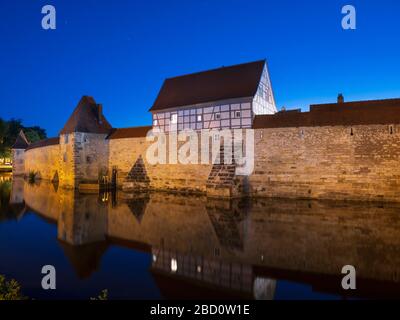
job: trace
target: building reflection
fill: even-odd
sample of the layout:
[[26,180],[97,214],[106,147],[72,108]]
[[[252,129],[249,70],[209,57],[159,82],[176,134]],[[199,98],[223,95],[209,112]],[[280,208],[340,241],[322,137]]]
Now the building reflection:
[[159,193],[151,194],[105,193],[98,195],[83,195],[71,190],[57,189],[51,184],[32,185],[15,180],[11,188],[10,203],[19,207],[18,212],[32,211],[49,221],[57,225],[57,236],[60,244],[79,277],[90,277],[92,273],[100,268],[100,260],[107,248],[116,245],[147,252],[152,257],[149,271],[165,298],[193,298],[200,297],[273,299],[280,280],[300,282],[312,285],[315,290],[343,294],[340,287],[341,267],[348,264],[356,266],[358,279],[356,295],[369,297],[383,294],[400,295],[400,222],[398,218],[399,206],[395,204],[371,204],[281,200],[211,200],[204,197],[186,196]]

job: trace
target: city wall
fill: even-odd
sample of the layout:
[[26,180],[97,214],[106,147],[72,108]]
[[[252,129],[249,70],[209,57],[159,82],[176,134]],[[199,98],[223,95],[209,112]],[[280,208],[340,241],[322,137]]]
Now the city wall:
[[[302,198],[379,201],[400,201],[400,139],[399,125],[354,125],[352,126],[322,126],[255,129],[255,167],[252,175],[240,182],[247,185],[242,190],[242,195],[262,197]],[[72,163],[64,163],[65,169],[73,179],[63,178],[62,169],[59,173],[61,186],[74,186],[86,180],[96,180],[100,168],[107,167],[109,176],[114,168],[117,173],[117,185],[132,190],[146,189],[206,193],[209,176],[213,165],[184,165],[180,164],[154,165],[147,163],[146,151],[151,142],[147,142],[145,137],[128,137],[116,139],[99,138],[89,137],[78,149],[76,145],[71,147]],[[59,169],[63,159],[62,144],[29,150],[25,152],[25,173],[35,169],[43,179],[52,180],[55,171]],[[90,144],[94,139],[96,144]]]

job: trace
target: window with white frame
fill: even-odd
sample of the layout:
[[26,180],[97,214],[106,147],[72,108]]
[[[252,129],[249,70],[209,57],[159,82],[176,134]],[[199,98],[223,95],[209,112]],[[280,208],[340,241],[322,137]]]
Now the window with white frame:
[[235,118],[240,118],[241,116],[241,112],[239,111],[235,111]]

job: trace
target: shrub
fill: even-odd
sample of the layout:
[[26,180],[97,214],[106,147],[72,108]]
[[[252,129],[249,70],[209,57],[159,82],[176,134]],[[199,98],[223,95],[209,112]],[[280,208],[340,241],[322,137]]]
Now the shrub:
[[21,288],[19,284],[16,280],[12,279],[8,281],[6,279],[3,275],[0,275],[0,300],[23,300],[28,299],[21,294]]
[[109,290],[106,289],[102,290],[100,294],[96,297],[93,297],[89,299],[91,300],[108,300],[108,291]]

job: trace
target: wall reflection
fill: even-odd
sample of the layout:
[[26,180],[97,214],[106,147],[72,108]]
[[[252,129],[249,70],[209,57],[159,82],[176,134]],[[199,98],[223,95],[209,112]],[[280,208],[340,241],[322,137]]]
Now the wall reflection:
[[[382,293],[396,295],[400,293],[399,277],[400,261],[400,207],[396,204],[370,204],[283,200],[211,200],[204,197],[183,196],[159,193],[155,194],[104,193],[99,195],[83,195],[76,192],[56,188],[51,184],[29,185],[22,180],[14,179],[10,194],[10,203],[15,209],[15,216],[22,216],[28,209],[57,225],[58,239],[67,257],[80,277],[88,277],[100,267],[101,257],[110,245],[118,245],[148,252],[152,257],[152,262],[149,270],[164,296],[180,298],[207,292],[207,296],[273,299],[277,284],[281,279],[311,284],[315,289],[328,292],[340,292],[341,267],[348,264],[356,266],[359,281],[357,295],[368,296]],[[192,288],[188,294],[188,285]]]

